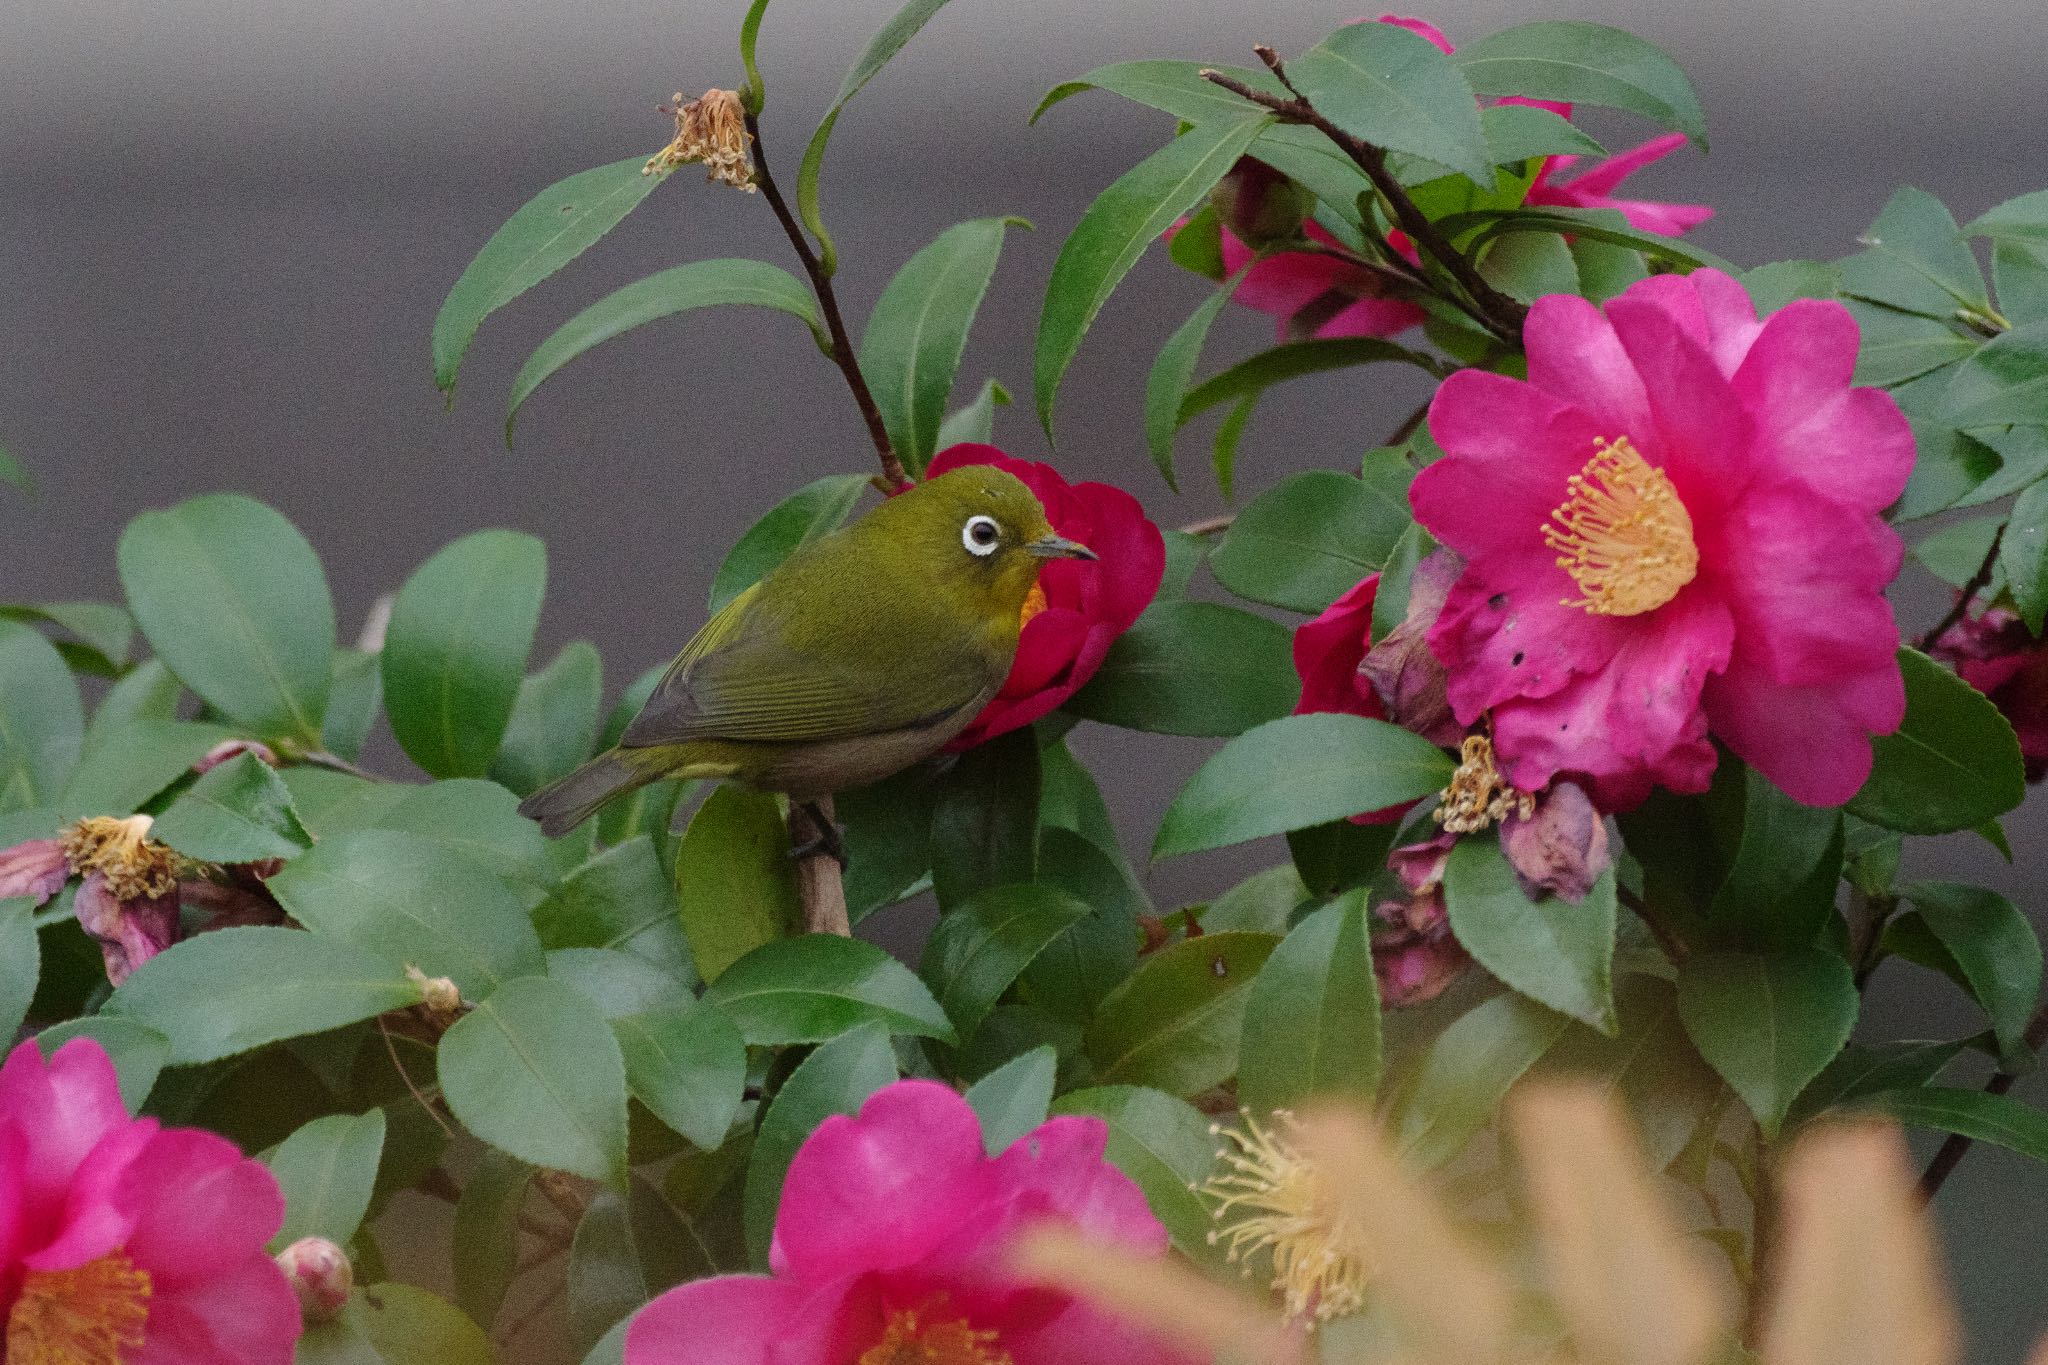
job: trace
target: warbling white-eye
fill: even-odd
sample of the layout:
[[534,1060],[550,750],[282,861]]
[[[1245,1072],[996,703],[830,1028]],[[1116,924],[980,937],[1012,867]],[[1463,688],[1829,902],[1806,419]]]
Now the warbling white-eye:
[[864,518],[807,545],[713,616],[676,658],[616,746],[523,801],[519,809],[558,837],[615,797],[665,777],[730,779],[806,802],[885,777],[935,753],[970,723],[1004,683],[1017,650],[1023,607],[1045,558],[1095,558],[1090,549],[1055,534],[1037,497],[1016,477],[991,465],[961,467],[886,500]]

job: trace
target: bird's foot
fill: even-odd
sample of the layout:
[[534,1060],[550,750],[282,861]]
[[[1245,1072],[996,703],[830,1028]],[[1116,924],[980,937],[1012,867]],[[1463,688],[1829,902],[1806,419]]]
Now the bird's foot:
[[790,855],[793,860],[800,861],[821,854],[829,856],[837,862],[843,872],[849,866],[849,858],[845,847],[843,828],[825,816],[817,804],[812,802],[802,802],[798,807],[804,814],[814,836],[792,846]]

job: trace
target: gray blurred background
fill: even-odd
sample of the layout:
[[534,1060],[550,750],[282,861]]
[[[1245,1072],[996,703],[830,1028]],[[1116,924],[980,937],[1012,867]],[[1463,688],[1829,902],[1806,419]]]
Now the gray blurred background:
[[[550,329],[616,285],[687,258],[753,254],[794,267],[763,201],[680,175],[580,262],[484,325],[450,412],[432,386],[427,332],[444,293],[494,228],[535,191],[570,172],[657,148],[669,135],[657,101],[741,81],[734,37],[744,0],[6,0],[0,7],[0,436],[40,482],[32,501],[0,486],[0,601],[117,597],[112,545],[130,515],[204,491],[235,488],[275,504],[302,527],[325,558],[346,631],[432,550],[466,530],[508,524],[546,537],[552,584],[535,664],[578,636],[603,650],[610,689],[670,654],[696,625],[724,547],[786,490],[826,472],[869,470],[873,460],[840,380],[791,318],[736,310],[661,322],[578,361],[527,406],[513,452],[500,439],[504,395],[515,368]],[[1929,189],[1966,220],[2007,197],[2048,185],[2048,78],[2039,0],[1735,0],[1713,7],[1638,0],[1439,0],[1427,15],[1458,40],[1538,16],[1611,21],[1664,45],[1694,77],[1710,117],[1712,156],[1685,151],[1631,183],[1634,194],[1717,205],[1698,241],[1738,263],[1844,254],[1898,182]],[[1012,236],[962,373],[961,395],[994,374],[1025,403],[998,418],[997,441],[1022,456],[1048,454],[1028,411],[1029,353],[1043,281],[1059,243],[1092,195],[1171,132],[1167,118],[1096,93],[1065,103],[1034,130],[1023,121],[1048,86],[1105,61],[1170,56],[1246,62],[1253,41],[1296,52],[1360,10],[1306,0],[1044,0],[1028,5],[956,0],[842,119],[826,172],[825,209],[844,256],[839,281],[854,329],[893,268],[946,224],[975,215],[1022,213],[1040,230]],[[1181,498],[1149,468],[1139,420],[1150,357],[1205,287],[1159,258],[1143,263],[1103,314],[1062,391],[1060,468],[1130,486],[1164,525],[1224,510],[1206,478],[1206,427],[1185,433]],[[2048,1325],[2048,1170],[1998,1150],[1976,1151],[1942,1194],[1941,1217],[1975,1341],[1973,1360],[2015,1360]],[[1249,493],[1301,467],[1351,465],[1423,396],[1415,376],[1370,371],[1299,382],[1261,407],[1240,451],[1239,484]],[[776,0],[762,35],[768,151],[786,179],[842,71],[897,0]],[[1130,849],[1141,853],[1171,793],[1211,746],[1085,727],[1074,744],[1103,777]],[[1923,852],[1911,872],[1989,881],[2040,914],[2041,803],[2009,822],[2021,869],[1970,840]],[[1885,1035],[1954,1036],[1978,1026],[1961,1001],[1898,964],[1876,978],[1866,1028]],[[1151,881],[1162,902],[1202,898],[1285,851],[1254,847],[1168,864]],[[1234,310],[1211,336],[1213,364],[1269,342],[1266,320]],[[1909,632],[1928,624],[1946,601],[1922,575],[1898,594]],[[1613,148],[1654,130],[1594,113],[1583,121]]]

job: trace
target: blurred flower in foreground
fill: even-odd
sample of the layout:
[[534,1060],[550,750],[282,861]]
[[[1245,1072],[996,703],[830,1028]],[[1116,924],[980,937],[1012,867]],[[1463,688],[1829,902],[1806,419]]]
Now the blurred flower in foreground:
[[263,1248],[283,1222],[283,1200],[272,1174],[219,1136],[195,1130],[160,1128],[154,1119],[131,1120],[123,1108],[112,1063],[97,1042],[75,1038],[45,1060],[33,1039],[16,1047],[0,1069],[0,1207],[0,1322],[4,1322],[4,1359],[12,1365],[290,1365],[301,1317],[283,1273]]
[[1418,521],[1467,561],[1428,642],[1449,673],[1449,701],[1463,724],[1491,714],[1494,748],[1506,780],[1526,792],[1573,774],[1605,811],[1632,808],[1657,784],[1681,793],[1706,790],[1717,760],[1709,732],[1799,802],[1838,806],[1857,792],[1872,767],[1871,735],[1894,731],[1905,712],[1896,623],[1883,593],[1902,563],[1901,541],[1878,515],[1898,496],[1914,463],[1912,431],[1887,393],[1852,386],[1859,329],[1835,301],[1796,300],[1760,323],[1742,284],[1706,269],[1641,281],[1601,308],[1572,295],[1539,298],[1526,323],[1528,381],[1467,369],[1444,381],[1430,407],[1431,432],[1448,454],[1417,475],[1410,496]]
[[1934,643],[1931,654],[1954,665],[1960,677],[1995,703],[2017,732],[2028,782],[2037,783],[2048,777],[2048,645],[2034,638],[2016,614],[2004,608],[1986,607],[1979,601],[1976,615],[1967,614]]
[[1274,1289],[1292,1319],[1324,1321],[1354,1313],[1362,1306],[1371,1271],[1361,1238],[1292,1141],[1294,1117],[1282,1110],[1265,1126],[1248,1112],[1240,1116],[1240,1127],[1211,1126],[1211,1134],[1224,1137],[1229,1145],[1218,1154],[1223,1171],[1201,1187],[1219,1227],[1208,1234],[1210,1243],[1225,1245],[1229,1262],[1246,1265],[1261,1251],[1270,1255]]
[[626,1365],[1079,1365],[1098,1360],[1130,1365],[1183,1365],[1189,1358],[1067,1292],[1037,1287],[1019,1278],[1009,1264],[1009,1250],[1024,1228],[1050,1222],[1144,1263],[1164,1258],[1168,1237],[1135,1184],[1103,1159],[1106,1125],[1094,1118],[1054,1117],[990,1160],[975,1113],[957,1093],[938,1083],[906,1079],[868,1098],[857,1117],[829,1117],[802,1146],[788,1170],[770,1252],[771,1276],[731,1275],[689,1283],[660,1296],[634,1319],[626,1340]]

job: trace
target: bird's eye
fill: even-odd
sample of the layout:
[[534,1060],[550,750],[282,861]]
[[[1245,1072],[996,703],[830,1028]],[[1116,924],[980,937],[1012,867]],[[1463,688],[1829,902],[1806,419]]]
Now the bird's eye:
[[976,515],[967,520],[962,529],[962,541],[965,548],[974,555],[985,557],[993,552],[1000,538],[1000,526],[994,519],[986,515]]

